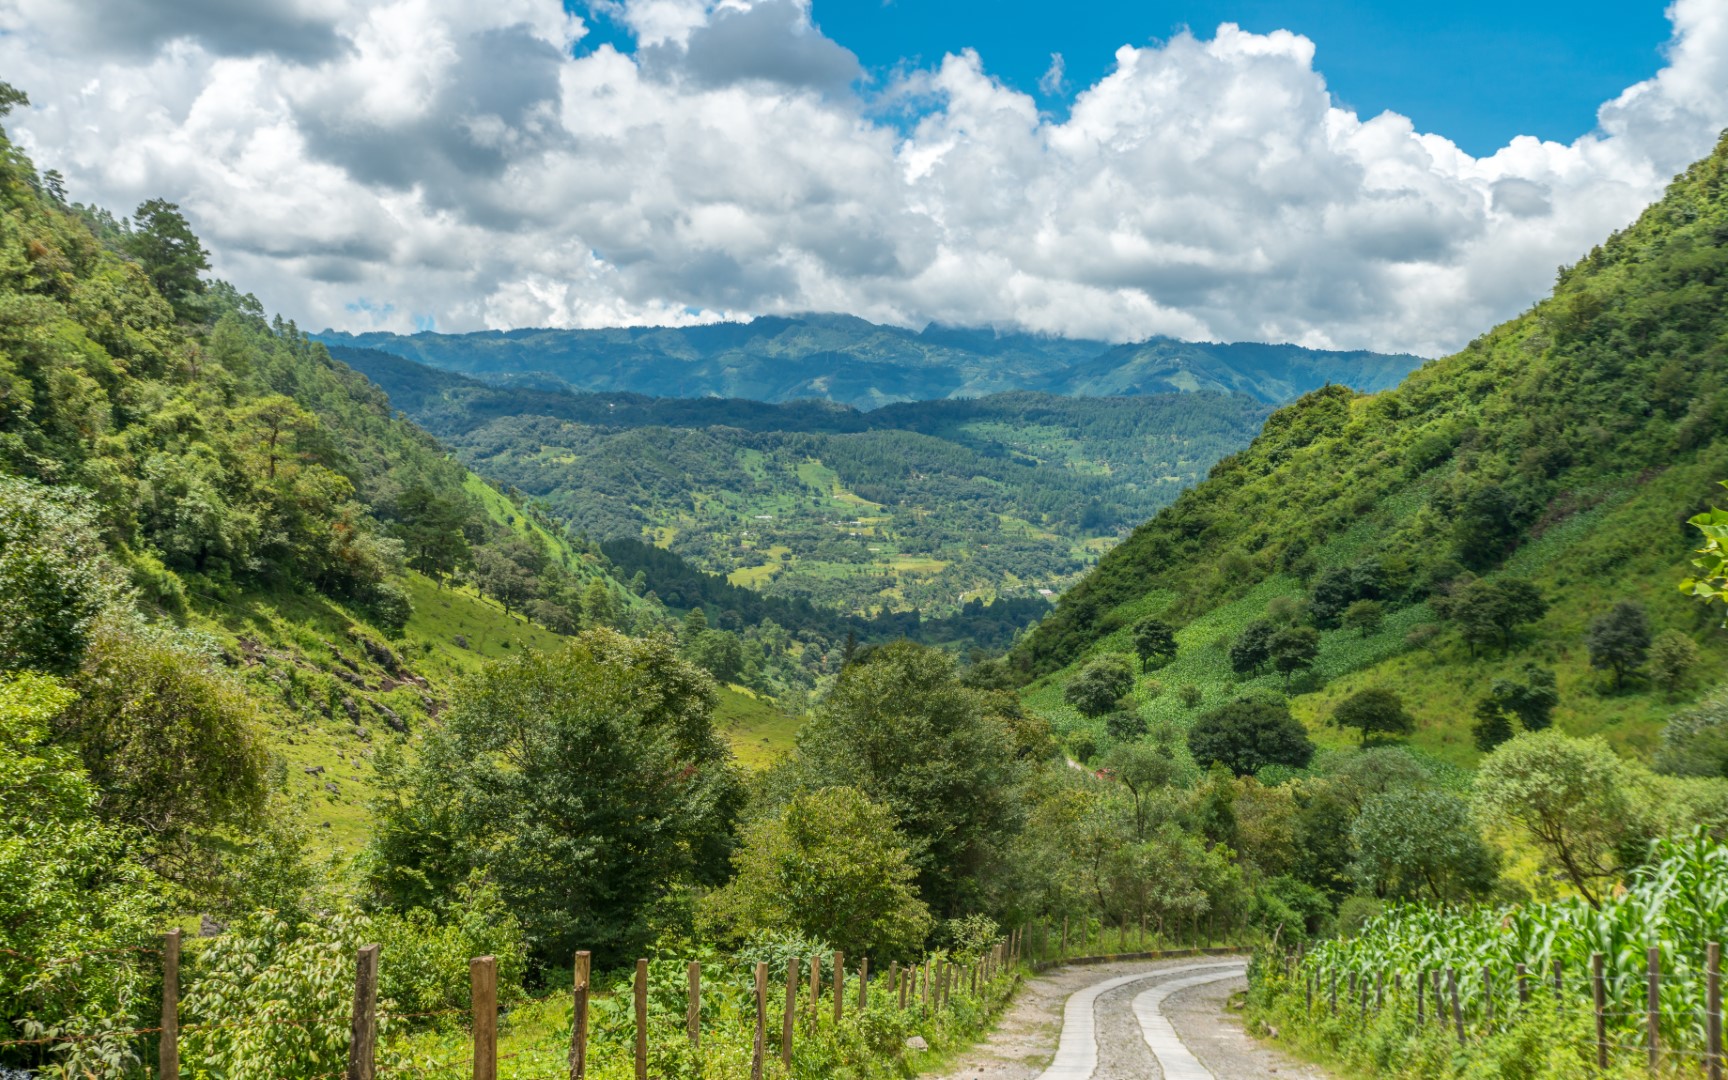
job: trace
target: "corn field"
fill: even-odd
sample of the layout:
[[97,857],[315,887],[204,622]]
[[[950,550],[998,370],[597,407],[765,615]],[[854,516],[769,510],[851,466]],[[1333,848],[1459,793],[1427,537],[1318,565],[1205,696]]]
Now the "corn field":
[[1393,907],[1370,921],[1353,937],[1328,941],[1280,966],[1285,992],[1301,994],[1304,1015],[1377,1014],[1394,1007],[1408,1024],[1438,1025],[1466,1043],[1507,1029],[1531,1009],[1589,1014],[1594,1024],[1593,1057],[1603,1060],[1637,1055],[1665,1069],[1703,1069],[1720,1062],[1720,1000],[1711,1000],[1710,947],[1728,935],[1728,848],[1701,833],[1657,842],[1648,861],[1596,909],[1581,900],[1453,911],[1417,906]]

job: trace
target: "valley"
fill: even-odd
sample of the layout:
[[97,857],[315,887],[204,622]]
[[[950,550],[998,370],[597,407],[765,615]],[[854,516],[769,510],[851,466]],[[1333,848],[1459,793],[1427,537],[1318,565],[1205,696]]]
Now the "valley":
[[[1728,919],[1728,493],[1728,136],[1631,223],[1561,270],[1550,296],[1441,359],[1154,338],[1134,345],[811,314],[688,327],[441,334],[308,333],[223,279],[177,203],[150,198],[126,217],[69,199],[62,179],[0,133],[0,1018],[0,1074],[110,1079],[550,1076],[898,1080],[954,1066],[1022,1003],[1072,991],[1073,1025],[1025,1056],[1025,1072],[1207,1068],[1217,1055],[1167,1038],[1199,988],[1214,1019],[1239,982],[1246,1030],[1342,1074],[1436,1079],[1650,1075],[1643,1047],[1717,1056],[1717,953]],[[1040,959],[1121,965],[1133,951],[1196,953],[1217,940],[1253,956],[1028,981]],[[1540,1009],[1512,990],[1542,973]],[[29,97],[0,82],[0,117]]]
[[[696,567],[767,596],[853,616],[916,612],[925,620],[949,618],[971,605],[995,601],[1051,598],[1077,579],[1130,525],[1154,513],[1253,436],[1271,407],[1246,394],[1205,391],[1096,398],[1025,392],[889,405],[866,412],[822,402],[766,403],[720,399],[662,399],[489,384],[368,350],[336,345],[334,355],[377,382],[407,414],[457,451],[468,466],[494,483],[521,493],[578,534],[601,541],[632,540],[666,548]],[[1223,372],[1230,381],[1248,381],[1247,372]],[[1298,393],[1319,384],[1302,380],[1291,387]]]

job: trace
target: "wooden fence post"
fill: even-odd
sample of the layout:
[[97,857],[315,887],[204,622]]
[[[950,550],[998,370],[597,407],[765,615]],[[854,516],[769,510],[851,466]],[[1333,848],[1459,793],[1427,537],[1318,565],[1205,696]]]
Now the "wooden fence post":
[[1652,946],[1647,949],[1647,988],[1646,1017],[1649,1067],[1653,1072],[1657,1069],[1660,1057],[1660,1037],[1659,1033],[1661,960],[1659,946]]
[[1330,976],[1328,998],[1328,1011],[1330,1015],[1335,1015],[1337,1011],[1337,999],[1338,977],[1336,970],[1330,972]]
[[1484,992],[1484,1007],[1487,1030],[1492,1031],[1494,1020],[1494,1008],[1491,975],[1488,966],[1484,965],[1481,972]]
[[497,994],[496,959],[490,955],[470,959],[472,1048],[472,1080],[496,1080],[497,1072],[496,1024],[497,1020]]
[[869,960],[868,956],[863,956],[859,964],[859,975],[858,1008],[861,1013],[868,1009]]
[[1383,1010],[1384,994],[1384,970],[1376,972],[1374,998],[1374,1009],[1377,1014]]
[[1722,1004],[1720,974],[1720,943],[1710,941],[1707,945],[1706,964],[1706,1049],[1708,1080],[1722,1080],[1723,1070],[1722,1020]]
[[1465,1041],[1465,1036],[1455,968],[1447,967],[1447,980],[1451,1003],[1451,1009],[1457,1038],[1461,1046]]
[[790,1068],[793,1050],[797,997],[799,982],[799,958],[793,957],[788,959],[786,977],[781,1054],[782,1064]]
[[571,1080],[583,1080],[586,1076],[586,1057],[589,1028],[589,1002],[591,967],[591,953],[586,950],[576,952],[574,964],[572,1033],[569,1061],[569,1073]]
[[1426,973],[1420,970],[1415,973],[1415,1026],[1419,1031],[1426,1023],[1425,1010],[1425,1001],[1426,995],[1425,991]]
[[692,1049],[699,1051],[701,1043],[700,1015],[701,1007],[701,985],[700,962],[690,961],[687,968],[687,1034]]
[[844,965],[844,952],[836,950],[833,955],[833,1021],[837,1026],[842,1022],[844,1010],[844,988],[845,984]]
[[633,988],[635,1029],[634,1056],[636,1080],[647,1080],[647,1000],[648,960],[640,957],[636,962]]
[[162,1080],[179,1080],[178,1023],[179,962],[182,930],[175,928],[165,933],[163,948],[163,986],[161,1008],[161,1029],[159,1045],[159,1075]]
[[812,1027],[816,1024],[819,1016],[820,1002],[820,956],[813,955],[810,961],[809,984],[809,1001]]
[[1515,973],[1518,999],[1521,1006],[1528,1005],[1530,998],[1530,990],[1526,964],[1520,963],[1515,966]]
[[933,971],[934,961],[927,959],[922,966],[921,993],[921,1004],[925,1012],[929,1010],[931,1002],[931,976]]
[[892,964],[893,978],[898,999],[898,1009],[903,1012],[907,1006],[907,976],[911,969],[900,970],[897,960]]
[[1432,972],[1433,1010],[1433,1018],[1434,1022],[1444,1027],[1445,1023],[1445,1006],[1442,989],[1442,972],[1439,968]]
[[767,963],[760,961],[755,965],[754,975],[755,1022],[751,1074],[752,1080],[762,1080],[765,1064]]
[[1606,990],[1603,970],[1604,958],[1602,953],[1596,952],[1591,955],[1592,986],[1597,1054],[1597,1064],[1599,1069],[1606,1070],[1608,1061],[1608,1046],[1606,1038]]
[[355,989],[351,1023],[351,1033],[346,1076],[348,1080],[373,1080],[375,1073],[376,1015],[379,944],[361,946],[357,953]]
[[1312,1015],[1313,1009],[1314,988],[1315,984],[1315,977],[1314,973],[1308,972],[1305,978],[1305,997],[1306,1011],[1308,1015]]
[[1557,1005],[1563,1002],[1563,970],[1561,958],[1555,958],[1552,962],[1553,984],[1554,995]]

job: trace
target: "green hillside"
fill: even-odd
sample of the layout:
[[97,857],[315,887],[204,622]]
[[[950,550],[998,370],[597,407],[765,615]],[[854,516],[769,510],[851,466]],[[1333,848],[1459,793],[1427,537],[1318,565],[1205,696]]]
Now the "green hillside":
[[[1477,757],[1471,726],[1497,678],[1521,679],[1529,663],[1554,674],[1560,696],[1552,718],[1569,733],[1601,732],[1628,754],[1651,752],[1664,720],[1719,679],[1728,644],[1705,610],[1676,591],[1699,537],[1685,522],[1722,494],[1715,482],[1728,476],[1728,249],[1728,143],[1674,182],[1665,199],[1560,275],[1552,298],[1377,396],[1327,386],[1271,416],[1261,436],[1112,550],[1017,650],[1011,660],[1031,683],[1028,701],[1067,730],[1103,730],[1063,703],[1062,689],[1077,663],[1100,653],[1131,650],[1131,624],[1152,615],[1177,628],[1178,651],[1167,665],[1138,679],[1138,708],[1150,717],[1177,722],[1252,689],[1282,693],[1286,679],[1268,665],[1233,669],[1230,649],[1256,621],[1318,630],[1318,656],[1290,677],[1291,706],[1322,742],[1344,743],[1355,736],[1323,725],[1339,701],[1365,687],[1399,692],[1418,724],[1411,745],[1438,758],[1466,764]],[[1590,659],[1589,626],[1624,600],[1639,606],[1654,638],[1673,630],[1702,652],[1674,686],[1637,655],[1624,685]],[[1533,583],[1547,607],[1539,619],[1515,621],[1509,641],[1471,626],[1476,581]],[[1366,602],[1344,626],[1346,608]]]

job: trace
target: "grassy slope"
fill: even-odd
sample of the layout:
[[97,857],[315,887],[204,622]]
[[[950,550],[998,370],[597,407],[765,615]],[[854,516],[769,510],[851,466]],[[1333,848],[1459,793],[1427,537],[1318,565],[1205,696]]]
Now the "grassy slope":
[[[1601,733],[1626,754],[1647,754],[1667,717],[1722,677],[1728,637],[1674,586],[1687,573],[1694,534],[1683,524],[1728,472],[1728,442],[1717,414],[1728,363],[1721,343],[1724,306],[1715,271],[1728,221],[1722,193],[1728,150],[1722,150],[1678,182],[1668,198],[1568,274],[1555,299],[1414,375],[1398,390],[1370,398],[1320,394],[1275,416],[1260,440],[1112,553],[1020,650],[1020,660],[1044,674],[1027,688],[1027,703],[1067,732],[1089,724],[1061,702],[1061,686],[1091,655],[1129,649],[1127,625],[1144,614],[1159,614],[1182,626],[1176,661],[1139,681],[1135,697],[1150,717],[1185,724],[1192,716],[1172,691],[1186,683],[1203,690],[1202,710],[1249,686],[1280,687],[1277,675],[1238,680],[1227,666],[1227,641],[1277,596],[1301,596],[1305,589],[1289,568],[1305,561],[1308,573],[1374,556],[1414,563],[1449,552],[1451,519],[1443,493],[1491,478],[1538,501],[1516,549],[1495,572],[1530,578],[1553,605],[1506,656],[1471,657],[1452,632],[1425,651],[1405,643],[1410,628],[1434,620],[1425,602],[1393,609],[1380,632],[1366,638],[1344,630],[1325,632],[1316,676],[1295,685],[1292,706],[1323,745],[1349,745],[1350,738],[1323,723],[1339,699],[1379,684],[1399,690],[1420,724],[1411,747],[1446,762],[1467,765],[1479,757],[1469,738],[1472,709],[1494,679],[1534,660],[1557,671],[1562,699],[1555,722],[1569,733]],[[1646,604],[1656,631],[1671,627],[1690,634],[1705,653],[1691,684],[1672,699],[1641,682],[1618,694],[1589,665],[1582,634],[1592,617],[1624,598]],[[1421,441],[1438,433],[1451,440],[1446,453],[1429,465]]]

